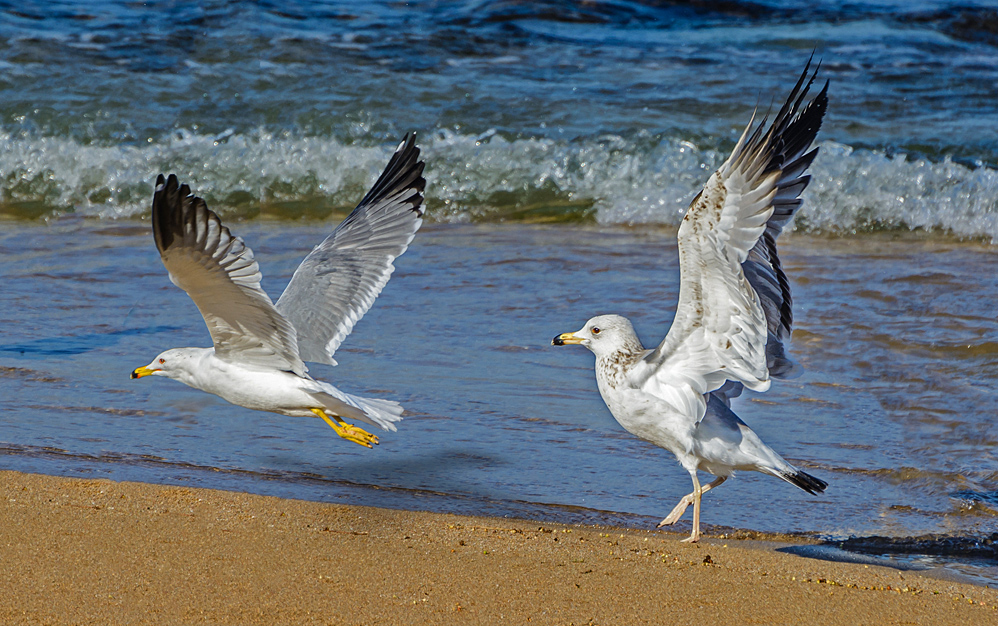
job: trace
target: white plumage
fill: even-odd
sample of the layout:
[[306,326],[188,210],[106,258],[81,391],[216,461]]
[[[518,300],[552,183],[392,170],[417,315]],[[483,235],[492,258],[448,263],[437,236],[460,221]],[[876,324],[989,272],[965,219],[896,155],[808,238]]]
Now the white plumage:
[[[629,432],[673,452],[690,473],[695,487],[659,525],[673,524],[694,503],[693,531],[688,541],[699,540],[700,496],[738,470],[753,470],[773,475],[812,493],[822,492],[828,484],[793,467],[760,440],[730,409],[730,400],[740,394],[743,387],[760,392],[768,390],[772,377],[784,378],[796,369],[784,352],[793,322],[789,283],[778,258],[775,240],[801,204],[799,196],[811,178],[804,173],[818,151],[811,148],[827,106],[827,84],[813,100],[803,104],[817,70],[809,79],[810,61],[768,130],[765,119],[756,127],[754,115],[732,152],[692,202],[678,232],[681,281],[677,311],[669,333],[655,350],[645,350],[627,319],[613,314],[591,318],[581,330],[556,336],[554,345],[583,344],[596,354],[596,378],[602,397],[616,420]],[[702,488],[696,473],[702,469],[718,478]]]
[[132,378],[154,375],[169,377],[244,407],[295,416],[320,416],[342,437],[365,446],[378,443],[377,437],[341,419],[356,419],[394,432],[403,410],[397,402],[353,396],[308,375],[304,360],[336,365],[332,355],[383,289],[394,269],[393,260],[404,252],[421,224],[425,178],[414,136],[406,136],[374,186],[350,215],[303,260],[276,306],[260,286],[261,274],[251,249],[231,234],[201,198],[191,195],[188,185],[179,185],[176,176],[158,178],[153,203],[152,217],[155,242],[172,282],[187,292],[201,312],[214,344],[212,348],[177,348],[162,353],[148,366],[134,369]]

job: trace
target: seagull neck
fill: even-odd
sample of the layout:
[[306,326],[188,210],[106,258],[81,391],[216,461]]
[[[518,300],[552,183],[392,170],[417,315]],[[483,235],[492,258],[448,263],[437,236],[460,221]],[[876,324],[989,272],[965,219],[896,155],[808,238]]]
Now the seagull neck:
[[635,337],[634,342],[629,342],[612,352],[601,354],[597,356],[596,365],[597,369],[603,371],[608,378],[619,378],[624,376],[627,369],[643,357],[646,352],[639,342]]
[[183,359],[175,370],[171,373],[171,377],[191,387],[205,391],[209,381],[205,380],[205,375],[214,364],[205,365],[205,361],[212,359],[218,360],[212,348],[184,348],[183,353]]
[[646,350],[639,345],[635,347],[623,347],[615,351],[603,354],[597,356],[597,360],[610,362],[629,363],[637,361],[645,354]]

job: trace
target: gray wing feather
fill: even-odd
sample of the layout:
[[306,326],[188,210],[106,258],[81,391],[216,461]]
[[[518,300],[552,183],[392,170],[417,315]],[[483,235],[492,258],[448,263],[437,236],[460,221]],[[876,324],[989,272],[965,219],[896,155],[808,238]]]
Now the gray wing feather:
[[744,385],[738,381],[727,380],[720,388],[709,393],[708,396],[712,396],[718,399],[730,409],[732,399],[740,396],[744,389]]
[[[776,240],[802,203],[799,196],[811,179],[805,172],[817,154],[817,148],[809,150],[820,127],[827,105],[827,81],[819,94],[807,104],[803,104],[817,72],[810,73],[810,59],[796,84],[768,130],[765,118],[753,129],[751,122],[729,159],[722,167],[722,171],[742,171],[747,180],[763,181],[776,174],[771,201],[772,212],[757,240],[753,241],[741,265],[746,279],[759,298],[759,304],[766,318],[767,334],[766,357],[769,374],[774,377],[786,377],[795,370],[795,365],[786,356],[784,343],[789,337],[793,321],[791,290],[777,253]],[[675,349],[674,342],[683,338],[678,334],[674,341],[671,328],[669,335],[646,359],[649,363],[658,363]],[[691,214],[702,198],[699,194],[691,205]],[[682,308],[677,313],[678,322],[684,313]],[[737,236],[732,235],[732,244]]]
[[[794,119],[786,114],[792,102],[797,101],[791,110],[798,108],[814,79],[814,73],[805,87],[804,80],[810,67],[806,67],[794,90],[778,116],[774,126],[782,121],[785,138],[767,166],[767,170],[782,169],[773,202],[774,212],[767,222],[763,235],[751,250],[742,267],[747,279],[757,293],[767,321],[768,339],[766,348],[767,362],[770,375],[776,378],[787,378],[796,374],[800,368],[787,356],[785,342],[790,336],[793,323],[792,298],[790,285],[778,255],[776,240],[802,204],[800,195],[810,181],[810,176],[805,174],[818,152],[817,148],[807,151],[818,131],[827,103],[827,82],[817,97]],[[723,386],[710,394],[730,408],[731,400],[741,395],[745,385],[728,379]],[[785,127],[793,123],[798,127],[790,131]]]
[[340,344],[373,303],[394,271],[393,261],[406,250],[422,222],[422,206],[425,181],[422,175],[424,164],[420,159],[414,135],[406,135],[376,183],[352,213],[318,246],[302,262],[276,305],[277,310],[291,322],[296,330],[299,354],[303,360],[336,365],[333,355]]
[[261,274],[251,249],[239,237],[233,237],[214,212],[208,209],[203,199],[192,195],[187,184],[179,185],[175,174],[166,179],[161,175],[157,178],[152,210],[154,238],[164,264],[173,283],[188,293],[200,311],[211,335],[217,357],[247,365],[291,371],[303,376],[306,369],[298,354],[294,327],[275,309],[271,300],[260,286]]
[[793,322],[792,298],[790,285],[778,255],[776,240],[802,204],[799,196],[810,182],[810,176],[804,173],[817,155],[818,149],[809,149],[820,127],[827,105],[827,81],[819,94],[798,113],[817,72],[818,67],[805,83],[810,64],[810,60],[789,98],[777,115],[770,134],[779,138],[764,171],[780,171],[773,202],[774,212],[767,222],[765,231],[750,251],[742,267],[747,279],[758,295],[767,321],[768,338],[766,348],[767,364],[771,377],[788,378],[798,373],[798,366],[787,356],[785,342],[790,338]]

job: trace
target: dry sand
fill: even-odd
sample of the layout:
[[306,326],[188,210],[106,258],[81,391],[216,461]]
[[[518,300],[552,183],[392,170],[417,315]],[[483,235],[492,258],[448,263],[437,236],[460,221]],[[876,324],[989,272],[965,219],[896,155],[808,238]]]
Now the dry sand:
[[998,591],[879,567],[812,560],[730,540],[708,539],[696,546],[679,543],[680,535],[334,505],[210,490],[0,472],[0,624],[37,624],[623,624],[877,624],[998,624]]

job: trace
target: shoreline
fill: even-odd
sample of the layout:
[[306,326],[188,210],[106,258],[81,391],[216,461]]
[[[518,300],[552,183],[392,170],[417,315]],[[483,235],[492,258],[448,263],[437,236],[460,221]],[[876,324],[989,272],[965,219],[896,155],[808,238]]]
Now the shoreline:
[[811,559],[775,550],[784,544],[707,537],[698,546],[680,543],[683,534],[407,511],[321,503],[207,489],[49,476],[0,471],[0,580],[0,620],[4,623],[234,623],[249,624],[540,623],[563,624],[677,623],[968,624],[998,620],[998,590],[878,566]]

